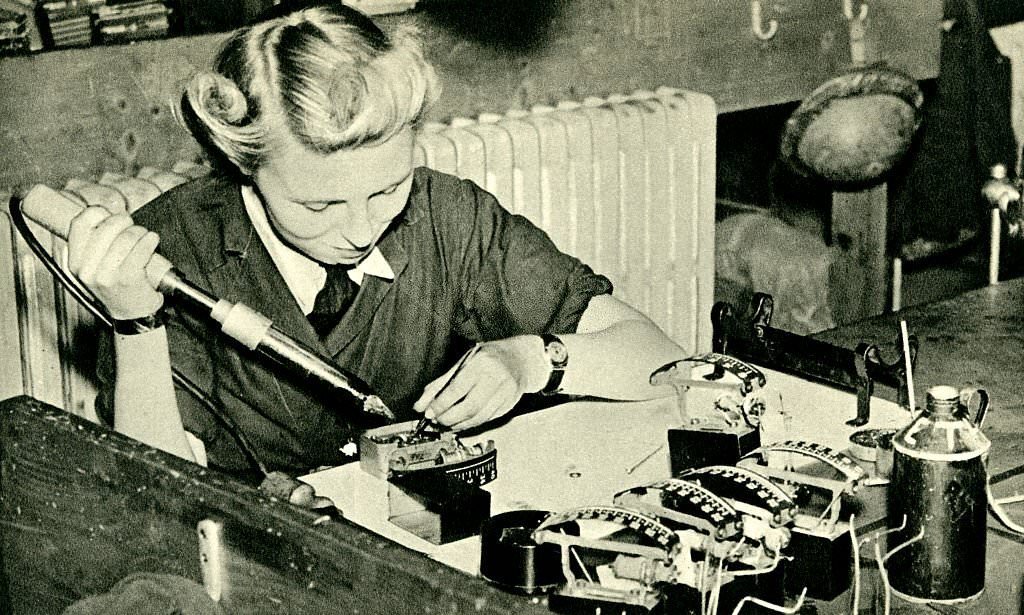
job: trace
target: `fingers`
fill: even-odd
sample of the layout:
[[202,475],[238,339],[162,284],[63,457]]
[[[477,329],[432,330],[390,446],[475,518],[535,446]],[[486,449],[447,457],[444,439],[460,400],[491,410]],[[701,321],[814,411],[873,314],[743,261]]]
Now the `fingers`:
[[464,354],[455,365],[444,374],[430,383],[425,387],[422,396],[413,404],[413,409],[418,412],[424,412],[426,417],[430,419],[435,418],[435,408],[430,407],[431,402],[446,388],[451,381],[463,368],[468,361],[475,356],[482,346],[476,345]]
[[159,243],[159,236],[140,226],[135,225],[129,216],[122,214],[112,214],[100,207],[88,207],[72,221],[68,238],[68,259],[71,270],[88,286],[112,286],[120,276],[142,273]]
[[[478,369],[471,365],[467,365],[448,381],[435,395],[426,408],[425,415],[441,422],[443,416],[449,412],[453,406],[465,399],[476,387]],[[441,424],[449,424],[449,421],[445,421]]]
[[517,403],[522,393],[516,381],[497,357],[482,353],[466,362],[460,369],[453,369],[427,386],[422,397],[413,408],[424,412],[427,417],[453,429],[460,430],[478,426],[505,413]]
[[101,261],[96,274],[96,285],[112,287],[118,283],[118,272],[124,272],[125,275],[145,281],[145,268],[155,251],[160,239],[158,235],[139,226],[132,226],[122,232],[112,245],[109,252]]
[[415,411],[424,413],[426,417],[431,419],[435,418],[435,408],[431,408],[431,403],[442,389],[446,386],[460,366],[457,364],[440,377],[429,383],[424,388],[424,390],[419,399],[414,403],[413,408]]
[[122,229],[110,244],[106,252],[88,260],[87,265],[83,266],[83,274],[100,286],[112,286],[118,277],[119,271],[125,259],[135,248],[139,241],[149,231],[137,226],[129,226]]
[[152,257],[159,242],[159,236],[134,223],[127,214],[111,214],[102,207],[90,207],[85,209],[72,220],[68,236],[68,264],[70,269],[86,287],[90,289],[103,304],[111,317],[117,319],[129,319],[152,313],[161,306],[163,299],[146,277],[145,268]]
[[497,389],[492,389],[488,387],[478,386],[464,398],[445,411],[437,420],[441,423],[457,431],[465,430],[479,426],[505,414],[509,410],[518,402],[520,396],[511,382],[505,382]]
[[[131,220],[128,216],[120,215],[112,215],[95,226],[87,239],[91,245],[82,255],[82,259],[78,266],[77,274],[80,280],[88,286],[93,286],[95,278],[100,265],[109,253],[115,241],[119,240],[122,233],[132,226]],[[135,237],[132,241],[133,244],[139,238]]]
[[72,271],[77,275],[86,254],[92,247],[91,235],[98,224],[110,217],[110,212],[101,207],[87,207],[73,219],[70,225],[68,237],[68,260]]

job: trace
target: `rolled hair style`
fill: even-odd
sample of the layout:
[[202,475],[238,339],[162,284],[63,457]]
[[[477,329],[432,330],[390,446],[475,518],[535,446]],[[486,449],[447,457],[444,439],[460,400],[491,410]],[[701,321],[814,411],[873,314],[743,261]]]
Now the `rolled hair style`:
[[275,16],[239,30],[224,42],[214,61],[213,70],[196,74],[187,85],[182,96],[182,117],[195,138],[215,155],[245,174],[254,174],[285,130],[308,149],[325,154],[384,141],[418,121],[440,92],[436,74],[424,57],[415,29],[405,25],[386,35],[369,18],[337,1],[328,5],[318,5]]

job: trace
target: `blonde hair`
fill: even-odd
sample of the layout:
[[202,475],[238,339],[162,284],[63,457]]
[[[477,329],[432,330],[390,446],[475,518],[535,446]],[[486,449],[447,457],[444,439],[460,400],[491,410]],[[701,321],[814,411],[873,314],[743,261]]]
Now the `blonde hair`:
[[199,141],[247,175],[259,168],[283,128],[309,149],[324,154],[384,141],[419,121],[440,90],[435,72],[425,59],[414,29],[405,25],[386,35],[369,18],[337,1],[330,5],[314,6],[260,22],[235,32],[223,45],[214,62],[213,71],[196,74],[184,89],[182,111],[190,129]]

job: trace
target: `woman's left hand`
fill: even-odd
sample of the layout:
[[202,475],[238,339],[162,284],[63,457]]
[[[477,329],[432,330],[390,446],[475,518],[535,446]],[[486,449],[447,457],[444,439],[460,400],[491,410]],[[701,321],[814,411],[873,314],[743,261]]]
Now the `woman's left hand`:
[[545,356],[541,337],[533,335],[523,335],[479,344],[472,348],[447,372],[426,386],[422,395],[413,406],[414,410],[425,413],[426,417],[455,430],[462,430],[475,427],[505,414],[516,405],[524,393],[539,391],[545,384],[550,366]]

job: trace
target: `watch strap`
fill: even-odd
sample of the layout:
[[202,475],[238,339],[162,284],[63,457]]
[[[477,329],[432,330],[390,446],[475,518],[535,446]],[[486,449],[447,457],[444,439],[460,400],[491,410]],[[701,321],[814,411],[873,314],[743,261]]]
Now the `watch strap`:
[[154,313],[140,318],[119,320],[114,318],[112,325],[115,332],[119,335],[135,335],[145,333],[161,327],[165,325],[167,318],[166,313],[162,308]]
[[544,345],[544,351],[551,365],[551,370],[547,382],[539,393],[543,395],[553,395],[561,392],[561,383],[564,375],[564,371],[568,364],[568,354],[565,346],[560,338],[552,334],[545,333],[540,335]]

